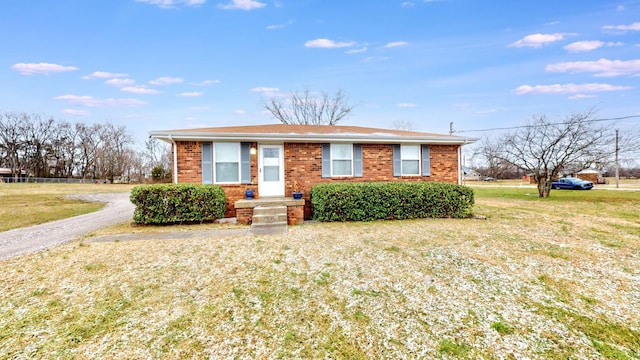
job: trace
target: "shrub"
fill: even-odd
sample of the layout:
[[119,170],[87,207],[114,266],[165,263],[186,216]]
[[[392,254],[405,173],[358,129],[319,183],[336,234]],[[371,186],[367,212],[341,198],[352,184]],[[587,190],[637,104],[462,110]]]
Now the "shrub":
[[470,216],[474,202],[474,195],[472,190],[467,187],[449,183],[429,182],[370,182],[366,183],[327,183],[314,186],[310,192],[313,211],[313,218],[320,221],[369,221],[383,219],[440,218],[461,218]]
[[224,191],[221,187],[216,185],[184,184],[159,184],[138,186],[133,188],[129,200],[136,206],[133,219],[136,224],[170,224],[174,223],[212,221],[221,218],[224,214],[226,199]]

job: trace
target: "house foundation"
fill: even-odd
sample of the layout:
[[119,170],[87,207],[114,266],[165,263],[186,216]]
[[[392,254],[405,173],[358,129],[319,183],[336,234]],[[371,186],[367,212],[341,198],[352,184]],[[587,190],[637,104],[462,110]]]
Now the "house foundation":
[[257,207],[264,208],[285,206],[287,209],[287,221],[288,225],[302,224],[304,220],[305,199],[296,200],[292,198],[280,197],[262,197],[257,199],[251,200],[242,199],[235,202],[234,205],[236,212],[236,222],[242,224],[250,224],[253,222],[254,210]]

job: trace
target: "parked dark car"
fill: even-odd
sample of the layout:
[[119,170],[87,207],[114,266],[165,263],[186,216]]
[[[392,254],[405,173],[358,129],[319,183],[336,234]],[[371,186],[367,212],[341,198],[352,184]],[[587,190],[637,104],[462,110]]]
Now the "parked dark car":
[[570,177],[564,177],[566,178],[561,178],[556,181],[552,182],[552,189],[560,189],[581,190],[588,190],[594,187],[592,181],[586,181],[578,178]]

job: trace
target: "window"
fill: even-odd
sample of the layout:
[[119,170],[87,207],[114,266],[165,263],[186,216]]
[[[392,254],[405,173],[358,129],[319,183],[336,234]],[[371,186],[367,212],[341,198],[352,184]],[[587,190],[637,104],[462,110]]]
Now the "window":
[[[251,183],[251,168],[250,143],[222,143],[202,142],[202,184],[223,183],[239,183],[247,184]],[[214,173],[215,175],[215,183],[214,180]]]
[[401,145],[401,173],[403,176],[412,175],[420,175],[420,147],[417,145]]
[[352,144],[331,144],[331,176],[353,176],[352,158],[353,160]]
[[402,176],[431,176],[430,151],[430,147],[426,144],[421,145],[393,145],[393,175],[397,177]]
[[363,165],[362,144],[331,144],[327,143],[322,145],[322,178],[328,178],[334,176],[348,176],[363,177]]
[[214,160],[215,166],[214,170],[215,178],[215,183],[240,183],[240,143],[232,143],[216,142],[214,145]]

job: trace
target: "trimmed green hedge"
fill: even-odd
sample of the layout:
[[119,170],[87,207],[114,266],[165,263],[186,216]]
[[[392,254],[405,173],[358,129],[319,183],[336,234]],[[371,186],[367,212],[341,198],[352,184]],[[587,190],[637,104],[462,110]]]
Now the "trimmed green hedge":
[[365,183],[328,183],[316,185],[311,189],[310,194],[313,211],[313,219],[321,221],[369,221],[383,219],[442,218],[462,218],[471,216],[474,202],[474,194],[471,188],[450,183],[430,182],[369,182]]
[[215,185],[185,184],[160,184],[156,185],[149,185],[137,186],[132,189],[130,200],[135,206],[133,219],[136,224],[167,224],[187,222],[193,222],[212,221],[223,217],[226,203],[226,196],[222,187]]

